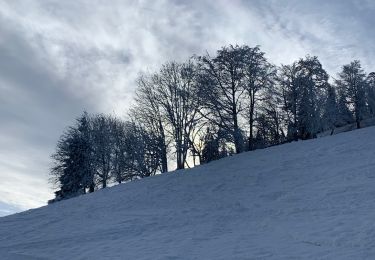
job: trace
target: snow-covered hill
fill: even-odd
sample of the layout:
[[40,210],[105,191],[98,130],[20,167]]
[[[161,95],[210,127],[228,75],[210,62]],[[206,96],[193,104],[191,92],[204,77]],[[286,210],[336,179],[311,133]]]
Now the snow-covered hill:
[[0,259],[207,259],[375,259],[375,127],[364,129],[324,138],[288,144],[238,155],[192,169],[145,179],[107,189],[88,195],[0,219]]

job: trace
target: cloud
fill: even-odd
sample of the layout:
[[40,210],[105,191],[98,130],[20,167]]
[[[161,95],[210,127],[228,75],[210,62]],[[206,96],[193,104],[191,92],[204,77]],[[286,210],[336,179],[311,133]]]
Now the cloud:
[[[273,1],[267,2],[272,4],[268,5],[266,23],[271,27],[275,27],[289,39],[292,41],[297,41],[304,50],[310,54],[319,56],[323,64],[329,72],[333,75],[339,71],[342,65],[348,63],[354,59],[360,59],[366,68],[369,70],[373,69],[374,63],[371,53],[375,31],[371,29],[372,25],[374,21],[373,14],[375,10],[375,5],[369,1],[299,1],[294,0],[285,2]],[[291,46],[285,45],[284,49],[292,49]]]
[[307,54],[317,55],[333,77],[341,65],[360,58],[368,71],[374,68],[373,43],[375,32],[372,28],[375,5],[372,1],[327,1],[267,0],[263,1],[245,0],[192,1],[166,0],[148,1],[116,0],[112,1],[94,0],[61,1],[55,0],[0,0],[0,122],[0,174],[3,180],[0,184],[0,200],[17,206],[23,209],[43,205],[52,195],[52,190],[48,182],[49,156],[53,152],[56,141],[66,126],[71,124],[82,111],[114,113],[123,117],[132,103],[135,80],[141,71],[152,71],[168,60],[185,60],[193,54],[203,54],[207,51],[212,54],[223,45],[236,44],[260,45],[270,59],[277,64],[287,64]]

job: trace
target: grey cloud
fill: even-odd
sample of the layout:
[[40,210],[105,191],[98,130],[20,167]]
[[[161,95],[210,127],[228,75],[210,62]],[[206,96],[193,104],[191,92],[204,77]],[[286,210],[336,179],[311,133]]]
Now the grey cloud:
[[20,31],[10,23],[0,18],[0,33],[1,37],[0,48],[0,117],[1,121],[0,134],[0,173],[2,180],[0,184],[0,200],[16,205],[9,208],[26,208],[41,205],[50,197],[51,191],[48,186],[46,173],[49,167],[47,161],[58,137],[66,124],[71,123],[73,118],[81,112],[83,107],[90,107],[90,104],[85,104],[84,100],[75,99],[66,90],[66,85],[71,82],[60,80],[50,68],[49,64],[30,47]]

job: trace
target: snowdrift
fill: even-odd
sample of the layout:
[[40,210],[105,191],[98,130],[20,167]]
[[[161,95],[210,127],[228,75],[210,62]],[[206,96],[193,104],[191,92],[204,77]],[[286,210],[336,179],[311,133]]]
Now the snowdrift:
[[0,259],[36,259],[375,259],[375,127],[370,127],[329,137],[297,142],[241,154],[189,170],[178,171],[117,186],[94,193],[14,215],[0,218]]

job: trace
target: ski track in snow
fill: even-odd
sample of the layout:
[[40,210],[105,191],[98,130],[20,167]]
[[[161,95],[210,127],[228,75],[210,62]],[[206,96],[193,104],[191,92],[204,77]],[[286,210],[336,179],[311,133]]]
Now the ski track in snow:
[[117,186],[34,210],[0,218],[0,259],[25,260],[66,259],[259,259],[375,259],[375,126],[334,136],[297,142],[241,154],[223,159],[203,166],[148,178]]

